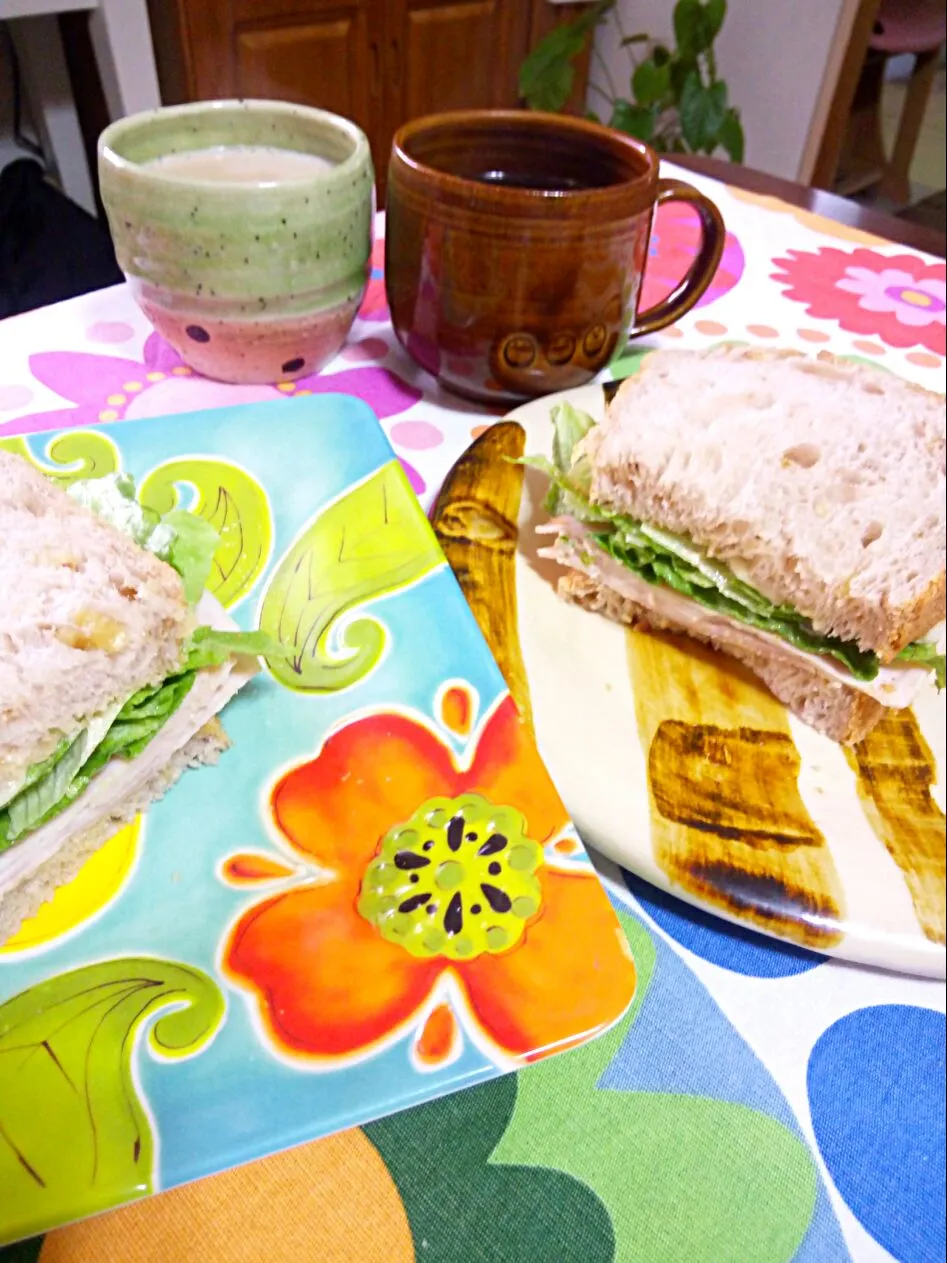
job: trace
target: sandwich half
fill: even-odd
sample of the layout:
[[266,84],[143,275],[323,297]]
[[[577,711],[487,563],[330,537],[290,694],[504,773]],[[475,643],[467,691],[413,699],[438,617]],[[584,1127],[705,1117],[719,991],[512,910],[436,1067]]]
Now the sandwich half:
[[886,707],[907,707],[928,678],[944,686],[945,540],[945,416],[943,399],[887,373],[825,355],[813,359],[796,352],[730,347],[704,352],[658,352],[620,386],[601,424],[565,404],[555,410],[553,460],[526,458],[550,476],[549,521],[538,528],[555,539],[542,553],[566,568],[557,588],[563,598],[622,623],[688,634],[742,661],[802,720],[840,743],[858,742],[878,722]]
[[133,481],[123,474],[74,484],[67,494],[22,458],[0,449],[0,945],[81,866],[88,855],[168,788],[185,767],[215,760],[229,742],[215,716],[256,669],[254,657],[269,646],[260,633],[242,633],[204,589],[219,538],[207,521],[180,509],[160,517],[137,503]]

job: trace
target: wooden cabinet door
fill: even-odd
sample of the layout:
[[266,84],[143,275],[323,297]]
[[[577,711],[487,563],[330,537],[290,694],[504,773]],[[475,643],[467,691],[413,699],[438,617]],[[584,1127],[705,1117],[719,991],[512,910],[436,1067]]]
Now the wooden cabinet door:
[[[378,178],[379,203],[383,205],[385,177],[392,137],[399,124],[422,114],[460,108],[515,107],[518,103],[517,79],[521,60],[550,26],[582,11],[579,5],[552,5],[546,0],[148,0],[165,102],[240,96],[276,98],[317,106],[353,119],[369,136]],[[577,101],[585,87],[580,67]]]
[[379,133],[379,142],[389,140],[400,123],[424,114],[464,108],[510,107],[516,104],[518,66],[526,50],[529,33],[529,5],[522,0],[386,0],[384,33],[385,133]]
[[256,0],[235,0],[236,18],[232,36],[235,85],[238,96],[265,96],[321,107],[354,120],[370,135],[377,119],[378,65],[370,43],[368,3],[364,0],[308,2],[304,5],[267,0],[265,16],[259,14],[263,6]]
[[189,100],[236,96],[275,98],[316,106],[354,119],[370,136],[380,115],[380,72],[377,42],[370,33],[378,25],[372,14],[380,0],[178,0],[180,42],[188,72],[184,91]]

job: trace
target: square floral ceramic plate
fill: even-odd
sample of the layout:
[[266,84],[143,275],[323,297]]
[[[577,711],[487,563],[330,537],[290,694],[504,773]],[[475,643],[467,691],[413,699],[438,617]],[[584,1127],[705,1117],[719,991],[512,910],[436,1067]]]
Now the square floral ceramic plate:
[[162,510],[178,503],[208,517],[222,533],[212,588],[242,628],[262,625],[282,641],[289,655],[256,677],[222,713],[233,746],[216,767],[189,772],[153,810],[116,834],[0,952],[0,1244],[452,1091],[589,1038],[615,1022],[631,1003],[635,978],[618,923],[407,480],[368,406],[350,397],[324,396],[1,440],[61,481],[122,469],[135,475],[142,500]]
[[594,385],[527,404],[477,439],[447,477],[435,512],[435,528],[488,637],[525,721],[534,724],[540,750],[586,843],[648,881],[713,913],[812,950],[883,967],[937,977],[945,975],[945,706],[931,681],[910,710],[890,712],[864,741],[847,751],[800,722],[736,661],[703,648],[690,639],[625,628],[562,601],[555,593],[560,567],[539,557],[547,479],[510,461],[524,453],[551,456],[550,408],[561,398],[599,418],[605,408],[602,388]]

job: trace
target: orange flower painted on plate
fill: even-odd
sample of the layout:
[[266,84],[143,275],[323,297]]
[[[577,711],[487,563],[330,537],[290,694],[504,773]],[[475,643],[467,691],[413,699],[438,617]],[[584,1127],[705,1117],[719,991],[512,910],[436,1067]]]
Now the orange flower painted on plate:
[[[279,1050],[330,1066],[366,1055],[400,1037],[414,1032],[416,1062],[422,1069],[442,1064],[456,1047],[453,1017],[496,1058],[517,1062],[532,1060],[591,1038],[622,1015],[635,993],[635,971],[623,934],[597,879],[585,864],[564,860],[554,847],[568,827],[568,817],[510,697],[505,695],[470,740],[462,761],[440,731],[412,714],[385,712],[360,717],[332,734],[315,757],[284,774],[270,794],[274,823],[296,856],[319,869],[313,880],[289,886],[245,911],[230,933],[223,952],[223,969],[254,997],[264,1023]],[[439,699],[440,726],[462,737],[473,702],[452,688]],[[247,868],[231,859],[230,869],[246,880]]]

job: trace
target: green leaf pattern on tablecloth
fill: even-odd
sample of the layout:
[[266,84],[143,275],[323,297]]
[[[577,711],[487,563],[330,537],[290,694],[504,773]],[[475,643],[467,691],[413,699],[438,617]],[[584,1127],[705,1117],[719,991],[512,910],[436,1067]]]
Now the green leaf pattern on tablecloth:
[[754,1263],[783,1263],[794,1256],[812,1220],[817,1191],[817,1171],[804,1142],[773,1117],[740,1104],[696,1095],[602,1089],[597,1086],[643,1007],[657,963],[654,943],[640,921],[620,914],[639,973],[639,989],[630,1012],[604,1036],[576,1050],[540,1062],[508,1078],[366,1127],[402,1194],[419,1258],[444,1263],[463,1257],[499,1263],[548,1258],[549,1241],[556,1241],[556,1263],[747,1263],[751,1249]]
[[609,1214],[593,1191],[567,1174],[540,1166],[494,1164],[489,1155],[512,1117],[522,1077],[513,1074],[367,1126],[364,1130],[379,1151],[404,1201],[418,1260],[445,1263],[462,1259],[506,1263],[549,1260],[550,1242],[556,1242],[556,1263],[610,1263],[615,1256],[615,1241]]
[[[750,1242],[755,1263],[778,1263],[792,1257],[811,1220],[816,1198],[816,1171],[804,1143],[774,1118],[739,1104],[683,1094],[598,1090],[595,1086],[645,1001],[645,980],[630,1015],[602,1039],[562,1057],[546,1060],[521,1075],[514,1116],[491,1160],[499,1163],[542,1162],[581,1179],[596,1193],[611,1214],[617,1243],[615,1263],[745,1263]],[[621,918],[641,977],[650,981],[655,965],[654,947],[641,924],[624,914]]]

